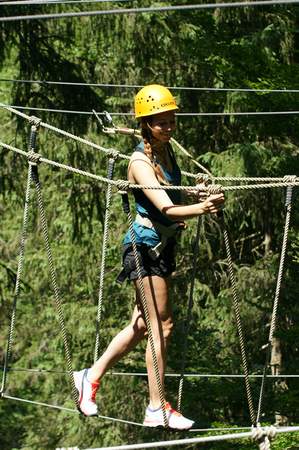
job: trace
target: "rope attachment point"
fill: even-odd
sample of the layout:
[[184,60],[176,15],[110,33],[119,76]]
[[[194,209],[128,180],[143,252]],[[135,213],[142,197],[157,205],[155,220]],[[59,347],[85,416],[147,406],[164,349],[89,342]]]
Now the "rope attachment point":
[[107,152],[108,157],[109,155],[109,159],[114,159],[112,160],[116,161],[120,154],[121,153],[117,150],[113,149],[108,149]]
[[273,426],[266,427],[262,427],[259,425],[256,427],[252,427],[252,439],[258,444],[259,448],[259,450],[271,450],[271,441],[275,438],[276,434],[276,428]]
[[295,183],[297,181],[298,177],[295,175],[285,175],[283,178],[283,182],[288,183]]
[[202,173],[197,173],[195,174],[196,184],[200,184],[203,183],[205,184],[209,182],[210,180],[210,176],[208,174]]
[[28,160],[28,161],[31,165],[35,166],[40,163],[40,161],[41,155],[33,151],[29,151],[27,156]]
[[30,116],[29,121],[30,125],[36,127],[36,129],[38,129],[40,125],[41,121],[42,120],[35,116]]
[[212,184],[207,186],[207,191],[211,194],[219,194],[223,192],[223,187],[222,185]]
[[129,191],[130,187],[130,182],[125,180],[117,180],[116,183],[117,188],[118,188],[120,193],[122,194],[123,192],[127,193]]
[[34,116],[30,116],[29,122],[31,126],[30,132],[28,149],[29,151],[27,156],[29,164],[33,165],[31,166],[36,166],[40,161],[41,155],[35,152],[36,146],[36,142],[37,134],[41,121],[42,120]]

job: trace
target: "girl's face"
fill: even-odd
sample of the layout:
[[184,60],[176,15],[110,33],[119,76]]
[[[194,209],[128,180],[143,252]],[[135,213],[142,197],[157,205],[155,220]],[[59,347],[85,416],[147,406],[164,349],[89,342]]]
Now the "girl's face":
[[150,125],[147,125],[150,127],[153,137],[159,141],[164,143],[169,142],[173,132],[176,128],[175,115],[174,111],[169,111],[161,113],[152,116],[152,120]]

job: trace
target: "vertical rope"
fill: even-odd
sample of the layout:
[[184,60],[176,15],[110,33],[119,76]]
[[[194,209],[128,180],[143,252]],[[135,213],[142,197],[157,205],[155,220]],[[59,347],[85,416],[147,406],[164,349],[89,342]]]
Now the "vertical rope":
[[[108,183],[107,187],[106,196],[106,203],[104,225],[101,260],[100,275],[99,287],[98,302],[97,314],[96,325],[96,335],[94,355],[94,363],[98,360],[99,356],[100,340],[100,326],[102,311],[103,296],[104,284],[105,266],[106,260],[106,253],[108,238],[109,227],[110,211],[112,191],[112,184]],[[115,158],[110,157],[108,161],[107,179],[112,179],[114,170],[115,162]]]
[[71,356],[69,347],[67,334],[64,317],[63,315],[60,297],[60,294],[57,282],[56,272],[53,261],[49,238],[48,228],[45,213],[40,183],[39,181],[38,170],[37,166],[33,166],[32,177],[34,181],[36,189],[38,205],[39,209],[42,228],[45,246],[45,248],[47,255],[51,278],[54,294],[57,312],[63,340],[65,353],[66,355],[67,369],[71,384],[72,394],[76,407],[79,408],[78,396],[74,381],[72,366]]
[[237,328],[238,333],[242,364],[244,373],[245,386],[249,410],[252,426],[256,422],[251,388],[250,384],[246,352],[243,332],[240,313],[238,295],[236,287],[236,283],[233,268],[228,231],[227,231],[223,215],[223,212],[219,217],[223,229],[224,241],[226,250],[228,265],[229,276],[232,288],[233,298],[233,304]]
[[266,355],[260,392],[259,397],[258,409],[257,416],[257,421],[258,423],[260,418],[262,407],[262,403],[264,394],[266,377],[267,375],[267,370],[270,360],[270,356],[272,348],[272,344],[273,338],[276,328],[278,305],[280,296],[282,280],[283,276],[288,238],[290,222],[292,205],[292,200],[293,186],[288,186],[286,190],[286,202],[285,200],[286,213],[282,246],[278,273],[276,287],[275,295],[273,305],[272,315],[269,334],[268,340],[268,344],[266,344]]
[[130,211],[128,195],[127,192],[121,192],[122,196],[123,208],[124,212],[127,214],[129,226],[130,236],[136,264],[136,268],[137,272],[142,304],[145,320],[147,328],[149,342],[153,360],[154,371],[158,388],[161,405],[163,416],[164,427],[168,429],[168,422],[166,414],[166,407],[163,388],[161,380],[160,375],[157,357],[155,349],[154,341],[147,304],[144,288],[139,257],[137,250],[135,235],[133,224],[132,216]]
[[68,373],[70,378],[72,393],[74,400],[76,406],[79,407],[78,396],[74,381],[71,358],[64,318],[61,305],[60,294],[57,282],[56,272],[53,261],[49,238],[48,228],[45,213],[40,183],[39,181],[38,170],[37,166],[33,167],[32,175],[35,185],[37,194],[37,198],[40,215],[45,247],[47,255],[51,278],[52,284],[58,316],[59,322],[61,329],[64,346],[66,357]]
[[5,357],[2,381],[0,393],[2,394],[5,389],[7,378],[8,365],[10,360],[16,315],[17,302],[19,297],[21,276],[22,277],[25,248],[25,244],[27,236],[28,219],[29,211],[29,207],[31,192],[32,168],[36,163],[30,160],[30,155],[35,151],[37,133],[40,122],[41,121],[33,116],[30,121],[31,125],[28,146],[29,153],[28,162],[29,162],[25,198],[23,217],[23,222],[20,241],[20,245],[18,265],[17,273],[14,292],[13,306],[9,332]]
[[[5,389],[7,378],[7,374],[13,340],[14,328],[15,324],[17,303],[19,297],[20,287],[21,278],[23,270],[23,265],[25,249],[25,244],[27,236],[28,218],[29,206],[31,190],[30,191],[32,172],[32,163],[29,161],[27,180],[25,199],[24,209],[23,216],[23,222],[20,241],[20,246],[17,272],[14,291],[13,305],[8,338],[4,362],[4,366],[2,378],[2,383],[0,393],[2,394]],[[32,137],[32,130],[31,135]],[[30,140],[31,143],[31,137]]]
[[181,413],[181,405],[183,389],[185,367],[186,363],[187,343],[190,328],[191,316],[193,305],[194,289],[195,283],[195,279],[197,267],[197,262],[199,250],[199,244],[200,226],[201,220],[198,216],[197,225],[196,237],[195,239],[193,257],[193,268],[190,289],[189,294],[188,307],[186,316],[183,327],[183,346],[182,355],[181,368],[178,391],[177,410]]

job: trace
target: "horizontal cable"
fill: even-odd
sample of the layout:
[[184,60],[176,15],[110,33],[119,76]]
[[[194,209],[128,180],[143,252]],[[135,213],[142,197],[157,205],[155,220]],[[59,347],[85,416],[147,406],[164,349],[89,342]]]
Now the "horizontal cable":
[[[53,409],[55,409],[68,412],[80,414],[78,410],[50,404],[45,403],[32,400],[25,399],[8,395],[4,394],[3,392],[2,397],[7,399],[28,403]],[[93,417],[116,422],[117,422],[134,425],[144,427],[144,425],[140,423],[125,420],[111,417],[107,416],[97,415]]]
[[[114,447],[102,447],[99,449],[84,449],[87,450],[122,450],[150,448],[170,446],[185,444],[189,444],[205,442],[236,439],[248,437],[252,437],[252,431],[244,433],[233,433],[225,435],[220,435],[197,438],[185,439],[169,441],[161,441],[154,443],[148,443],[125,445]],[[78,410],[50,404],[42,402],[20,398],[2,393],[2,398],[49,408],[72,413],[80,414]],[[237,431],[245,429],[251,429],[251,427],[232,427],[214,428],[204,428],[188,430],[188,431],[199,432],[233,431]],[[108,416],[98,415],[91,419],[102,419],[141,427],[145,427],[142,423],[135,422],[116,418]],[[278,433],[294,432],[299,431],[299,427],[294,426],[292,427],[279,427],[275,428],[275,432]]]
[[191,11],[208,9],[244,7],[284,5],[291,4],[298,4],[298,0],[259,0],[257,1],[246,1],[240,2],[218,3],[198,4],[190,5],[166,6],[135,8],[122,8],[106,10],[62,13],[26,15],[18,16],[14,16],[0,17],[0,21],[5,22],[10,21],[14,21],[44,19],[49,19],[70,18],[91,16],[110,15],[138,14],[147,13],[162,13],[178,11]]
[[[245,375],[241,374],[201,374],[188,373],[184,374],[184,378],[244,378]],[[44,369],[36,368],[38,369],[16,368],[10,368],[6,369],[11,372],[19,372],[40,373],[67,374],[67,371],[60,371],[56,370]],[[146,372],[126,372],[108,371],[105,375],[116,376],[135,376],[146,377],[148,376]],[[286,374],[272,375],[268,374],[266,378],[275,378],[273,379],[282,378],[299,378],[299,374]],[[176,378],[183,376],[179,373],[166,373],[164,377],[171,377]],[[261,378],[265,375],[261,374],[249,374],[249,377],[254,378]],[[4,370],[1,366],[0,370]]]
[[[242,374],[197,374],[187,373],[183,375],[186,378],[243,378],[246,376]],[[146,377],[148,373],[139,372],[141,373],[129,372],[118,372],[112,371],[114,372],[107,372],[111,375],[124,376],[142,376]],[[286,375],[280,374],[282,375],[267,375],[267,378],[299,378],[299,375]],[[167,377],[181,377],[182,375],[178,373],[168,373],[164,375]],[[264,376],[261,374],[250,374],[249,377],[252,378],[261,378]]]
[[[40,5],[45,6],[53,4],[75,4],[96,3],[106,3],[116,1],[114,0],[17,0],[15,1],[0,1],[0,8],[1,6],[22,5]],[[116,0],[119,2],[128,2],[132,0],[130,0]]]
[[[56,81],[36,80],[12,79],[0,78],[0,82],[23,83],[35,84],[48,85],[55,85],[78,86],[84,86],[104,88],[119,88],[138,89],[144,87],[144,85],[118,84],[97,83],[79,82]],[[210,91],[233,92],[274,93],[299,93],[299,89],[290,89],[286,88],[276,89],[242,88],[224,88],[208,87],[174,86],[166,86],[167,88],[172,90],[191,91]]]
[[[150,448],[166,447],[171,446],[183,445],[192,444],[213,442],[217,441],[232,440],[248,438],[252,438],[253,435],[252,431],[247,432],[226,434],[215,436],[209,436],[194,438],[174,440],[153,442],[149,443],[145,443],[126,445],[108,447],[94,448],[83,449],[85,450],[134,450]],[[278,433],[295,432],[299,431],[299,426],[292,427],[287,427],[275,428],[277,434]]]
[[[25,399],[13,396],[7,395],[4,393],[2,397],[7,399],[35,405],[68,412],[73,413],[80,414],[78,410],[64,407],[56,405],[49,404],[32,400]],[[251,429],[251,427],[231,427],[215,428],[209,427],[211,428],[204,428],[188,430],[194,432],[201,432],[218,431],[237,430],[235,431],[246,429]],[[106,420],[138,426],[142,427],[146,427],[140,423],[112,417],[108,416],[97,415],[92,418],[98,418]]]
[[[7,395],[4,393],[2,397],[7,399],[35,405],[68,412],[73,413],[80,414],[78,410],[64,407],[56,405],[49,404],[42,402],[31,400],[26,399],[18,397]],[[189,430],[187,431],[198,432],[224,431],[231,430],[229,431],[237,430],[235,431],[246,429],[251,429],[251,427],[231,427],[215,428],[209,427],[211,428],[201,428]],[[97,418],[121,423],[133,425],[141,427],[146,427],[142,423],[111,417],[109,416],[97,415],[92,418]]]
[[4,393],[1,393],[2,397],[8,399],[22,402],[27,403],[34,404],[39,406],[48,407],[54,409],[62,410],[70,412],[79,414],[79,411],[74,409],[67,408],[56,405],[53,405],[45,403],[27,399],[23,399],[18,397],[11,396]]
[[[111,152],[112,151],[117,152],[119,157],[126,159],[130,159],[130,157],[126,155],[121,154],[115,150],[105,148],[99,145],[87,140],[77,136],[75,136],[72,134],[43,122],[40,122],[40,126],[42,126],[53,131],[63,135],[66,137],[73,139],[81,143],[89,146],[96,149],[110,154]],[[0,107],[4,107],[7,110],[18,115],[19,116],[29,121],[30,121],[31,117],[27,115],[10,107],[7,107],[7,106],[0,103]],[[27,152],[20,150],[15,149],[15,151],[26,156]]]
[[[248,116],[271,115],[295,115],[299,114],[299,111],[295,110],[290,110],[286,111],[263,111],[241,112],[196,112],[176,113],[176,116],[185,117],[189,116],[193,117],[200,116]],[[4,105],[6,106],[21,110],[25,110],[46,112],[68,114],[94,115],[93,111],[64,110],[32,107],[15,105]],[[134,117],[134,112],[108,112],[112,116],[129,116]],[[95,112],[99,115],[104,115],[104,112]]]

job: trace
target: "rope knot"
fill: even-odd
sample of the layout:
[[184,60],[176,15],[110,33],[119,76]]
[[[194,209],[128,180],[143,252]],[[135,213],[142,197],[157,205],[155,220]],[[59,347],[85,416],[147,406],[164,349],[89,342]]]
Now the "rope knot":
[[223,192],[223,187],[222,185],[212,184],[207,186],[207,189],[210,194],[218,194]]
[[42,120],[34,116],[31,116],[29,120],[30,125],[35,126],[37,129],[40,125],[41,121]]
[[107,154],[109,157],[114,159],[115,160],[119,157],[120,153],[118,150],[112,149],[108,149]]
[[122,191],[128,191],[130,187],[130,182],[126,180],[119,180],[115,182],[117,183],[116,184],[119,190]]
[[196,184],[206,183],[208,182],[210,178],[208,174],[201,173],[197,173],[195,174]]
[[29,153],[28,151],[27,157],[30,164],[35,165],[39,164],[40,162],[41,155],[32,151],[30,151]]
[[273,426],[266,427],[262,428],[259,424],[257,427],[252,427],[252,439],[259,445],[259,449],[262,450],[271,450],[271,443],[270,445],[271,440],[273,440],[276,434],[276,428]]
[[265,427],[264,429],[267,436],[269,440],[273,440],[275,438],[277,430],[276,431],[276,427],[275,427],[271,425],[272,426]]
[[297,180],[297,176],[295,175],[285,175],[283,178],[283,182],[288,183],[295,183]]

